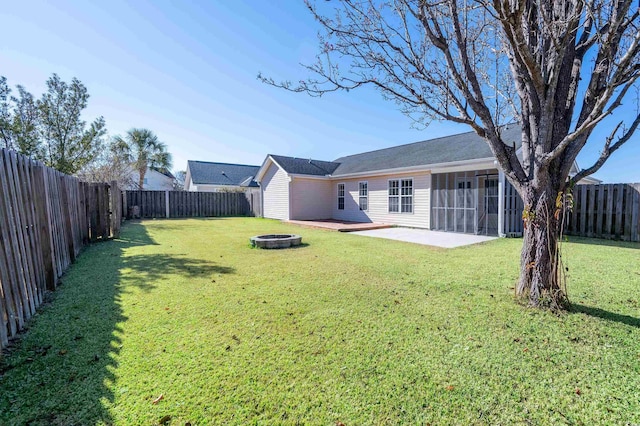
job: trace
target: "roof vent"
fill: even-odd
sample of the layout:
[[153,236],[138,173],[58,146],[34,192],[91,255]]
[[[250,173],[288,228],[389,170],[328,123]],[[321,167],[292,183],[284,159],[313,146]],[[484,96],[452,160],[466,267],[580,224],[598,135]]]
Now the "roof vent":
[[310,165],[312,163],[312,159],[310,157],[308,161]]
[[226,176],[226,174],[223,170],[221,173],[221,174]]

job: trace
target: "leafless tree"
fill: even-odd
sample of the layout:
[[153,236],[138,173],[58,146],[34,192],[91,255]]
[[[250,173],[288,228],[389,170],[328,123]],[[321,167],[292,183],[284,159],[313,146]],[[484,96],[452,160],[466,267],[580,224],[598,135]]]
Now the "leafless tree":
[[[630,140],[640,123],[637,109],[627,122],[621,121],[613,127],[596,162],[570,179],[569,174],[576,158],[598,125],[631,98],[631,94],[640,74],[640,13],[638,1],[628,0],[349,0],[306,4],[321,27],[320,50],[315,63],[305,66],[312,76],[298,83],[281,82],[259,75],[261,81],[290,90],[320,96],[328,92],[355,89],[366,84],[379,89],[384,97],[399,104],[406,114],[426,126],[433,119],[466,124],[487,141],[507,179],[517,189],[525,204],[525,229],[517,294],[535,306],[563,307],[569,302],[560,282],[558,239],[560,224],[557,201],[576,181],[597,171],[614,151]],[[522,126],[522,149],[520,153],[511,142],[501,138],[501,125],[515,120]]]
[[87,165],[76,174],[81,180],[89,182],[108,182],[117,181],[120,188],[129,188],[134,187],[137,183],[133,177],[134,168],[130,162],[128,157],[122,154],[117,143],[111,142],[104,151],[100,154],[96,160]]
[[176,171],[172,184],[173,190],[178,191],[184,191],[185,189],[186,171]]

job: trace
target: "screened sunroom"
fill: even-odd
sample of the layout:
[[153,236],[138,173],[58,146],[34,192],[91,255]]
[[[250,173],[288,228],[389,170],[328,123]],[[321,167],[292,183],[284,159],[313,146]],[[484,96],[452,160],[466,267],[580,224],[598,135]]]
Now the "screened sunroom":
[[483,235],[518,235],[522,233],[522,217],[523,203],[515,190],[497,169],[480,170],[432,174],[432,202],[431,229],[440,231],[455,232]]

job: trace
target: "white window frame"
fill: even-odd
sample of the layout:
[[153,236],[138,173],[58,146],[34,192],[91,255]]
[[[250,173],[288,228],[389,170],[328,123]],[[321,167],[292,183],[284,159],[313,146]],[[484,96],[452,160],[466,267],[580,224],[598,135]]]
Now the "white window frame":
[[[393,214],[413,214],[415,206],[414,199],[415,192],[414,185],[415,181],[413,177],[408,177],[404,178],[400,178],[388,179],[387,189],[388,209],[388,213]],[[410,188],[412,193],[408,194],[402,194],[402,181],[410,181],[411,183]],[[411,211],[402,212],[403,200],[409,199],[410,203]],[[389,202],[391,198],[397,199],[397,211],[391,211],[391,203]],[[391,186],[391,182],[397,182],[397,194],[393,195],[390,192]]]
[[[388,213],[393,214],[400,214],[400,179],[388,179],[387,184],[387,193]],[[397,210],[393,211],[391,209],[391,201],[390,203],[391,198],[397,199]],[[391,193],[391,182],[396,182],[397,186],[394,188],[397,190],[397,194],[393,195]]]
[[[400,213],[405,214],[413,214],[414,210],[414,178],[399,178],[400,183],[399,187],[400,191]],[[402,184],[404,180],[410,182],[409,190],[410,188],[410,194],[402,194],[403,188]],[[410,205],[410,211],[402,211],[403,207],[403,200],[408,199],[410,200],[409,207]]]
[[[368,181],[359,181],[358,184],[358,194],[359,196],[358,200],[359,210],[363,211],[367,211],[369,210],[368,193]],[[365,208],[361,207],[363,206],[363,199],[365,203]],[[363,189],[363,184],[364,186],[364,192]]]
[[[345,211],[345,201],[346,187],[345,183],[337,183],[337,210]],[[340,195],[340,190],[342,186],[342,195]],[[340,202],[342,199],[342,207],[341,209]]]

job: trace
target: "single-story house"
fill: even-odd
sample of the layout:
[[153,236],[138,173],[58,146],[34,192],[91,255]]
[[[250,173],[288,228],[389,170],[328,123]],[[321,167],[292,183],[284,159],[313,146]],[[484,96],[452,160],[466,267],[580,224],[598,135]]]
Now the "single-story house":
[[131,190],[172,190],[175,178],[171,172],[165,169],[154,168],[148,167],[143,180],[143,185],[140,189],[139,182],[139,175],[138,171],[132,168],[129,176],[128,183],[125,188]]
[[[522,201],[499,168],[487,143],[473,132],[465,133],[342,157],[332,161],[322,161],[268,154],[255,177],[261,188],[264,217],[285,220],[317,220],[330,219],[360,222],[373,222],[436,230],[489,235],[518,234],[522,232]],[[503,128],[503,140],[521,148],[521,131],[517,125]],[[572,172],[577,173],[577,164]]]
[[198,161],[188,161],[185,179],[184,190],[195,192],[252,192],[259,193],[259,187],[254,178],[261,166]]

